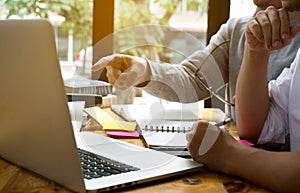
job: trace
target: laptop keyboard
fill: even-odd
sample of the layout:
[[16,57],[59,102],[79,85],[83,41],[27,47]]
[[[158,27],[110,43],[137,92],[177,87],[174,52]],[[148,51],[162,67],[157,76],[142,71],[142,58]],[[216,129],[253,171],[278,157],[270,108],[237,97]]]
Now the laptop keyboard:
[[122,163],[103,157],[81,149],[78,149],[79,155],[81,162],[81,166],[83,170],[83,174],[85,179],[90,179],[113,175],[134,171],[140,170],[139,168],[135,167]]

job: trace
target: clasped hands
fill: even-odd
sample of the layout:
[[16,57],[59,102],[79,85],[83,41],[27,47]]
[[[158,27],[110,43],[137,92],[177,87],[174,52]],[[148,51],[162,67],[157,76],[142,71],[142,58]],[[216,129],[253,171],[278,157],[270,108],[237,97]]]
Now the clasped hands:
[[245,33],[246,37],[246,44],[250,50],[257,52],[263,52],[268,53],[273,50],[281,49],[290,43],[293,38],[300,30],[300,26],[290,26],[290,21],[289,14],[284,8],[278,9],[272,6],[270,6],[265,10],[257,12],[255,16],[248,21]]

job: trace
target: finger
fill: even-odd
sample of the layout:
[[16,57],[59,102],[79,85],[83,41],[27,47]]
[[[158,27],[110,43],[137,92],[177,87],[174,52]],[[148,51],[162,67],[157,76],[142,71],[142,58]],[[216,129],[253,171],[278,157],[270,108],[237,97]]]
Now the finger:
[[265,12],[259,12],[256,16],[255,18],[261,29],[264,41],[267,48],[271,47],[272,45],[272,31],[270,22],[268,17]]
[[138,81],[139,76],[143,74],[145,72],[141,72],[142,70],[137,66],[141,66],[137,64],[133,64],[133,63],[130,59],[130,58],[125,59],[124,57],[124,65],[126,65],[125,69],[126,69],[125,71],[121,73],[117,80],[116,85],[117,86],[120,88],[125,89],[123,88],[128,88],[135,85],[136,81],[137,83]]
[[[262,29],[260,25],[257,21],[256,19],[252,19],[250,22],[249,20],[248,27],[249,25],[248,29],[249,29],[252,36],[254,36],[255,39],[260,42],[264,42],[264,37],[262,31]],[[254,41],[255,40],[251,38],[250,41]]]
[[193,139],[195,132],[198,126],[197,122],[195,122],[192,127],[191,131],[189,131],[186,135],[186,140],[189,142]]
[[131,67],[132,65],[133,67],[133,62],[134,58],[131,56],[125,56],[125,54],[122,58],[123,64],[123,69],[125,70]]
[[281,27],[284,27],[281,25],[288,21],[282,21],[278,12],[278,10],[273,7],[269,7],[266,11],[267,11],[267,15],[270,22],[271,28],[271,44],[268,45],[272,46],[270,48],[274,49],[282,47],[283,43],[281,37],[281,29],[282,31]]
[[133,78],[130,80],[135,81],[131,84],[137,85],[144,82],[149,81],[151,77],[150,76],[148,72],[147,74],[147,62],[146,64],[142,63],[146,61],[146,60],[144,61],[138,61],[135,63],[130,67],[131,75]]
[[142,63],[147,61],[144,60],[144,59],[136,57],[127,57],[123,59],[124,63],[125,69],[119,78],[118,82],[118,86],[127,88],[137,85],[141,83],[141,81],[148,81],[147,78],[150,79],[145,73],[146,73],[146,66],[147,64]]
[[195,123],[194,123],[192,131],[187,134],[186,137],[186,138],[189,142],[187,148],[188,146],[189,151],[193,158],[197,159],[198,155],[198,151],[204,134],[206,127],[207,129],[208,123],[208,122],[203,121],[199,121]]
[[121,89],[126,89],[130,87],[134,86],[134,84],[136,80],[138,75],[133,71],[126,71],[122,73],[121,73],[115,84],[115,86]]
[[288,13],[285,9],[280,9],[279,12],[279,16],[281,20],[281,37],[283,41],[289,41],[291,36],[291,34],[290,21]]
[[291,28],[291,36],[289,36],[289,38],[284,39],[284,40],[281,46],[277,47],[273,47],[269,50],[275,50],[280,49],[290,44],[293,39],[297,34],[300,30],[300,25],[299,27]]
[[213,125],[209,124],[207,125],[206,131],[201,142],[200,146],[198,150],[198,154],[201,156],[204,155],[210,150],[217,140],[220,134],[221,131],[222,130],[217,127]]
[[122,72],[118,69],[113,68],[109,66],[107,66],[107,74],[108,80],[110,84],[115,85],[121,73]]
[[105,57],[104,57],[99,60],[93,65],[91,69],[92,69],[92,72],[95,72],[100,70],[107,66],[112,60],[114,56],[115,55],[110,55]]
[[289,29],[292,29],[290,30],[291,32],[291,36],[290,34],[289,38],[284,39],[284,43],[283,47],[289,44],[290,44],[290,43],[292,40],[297,34],[300,30],[300,26],[293,26]]

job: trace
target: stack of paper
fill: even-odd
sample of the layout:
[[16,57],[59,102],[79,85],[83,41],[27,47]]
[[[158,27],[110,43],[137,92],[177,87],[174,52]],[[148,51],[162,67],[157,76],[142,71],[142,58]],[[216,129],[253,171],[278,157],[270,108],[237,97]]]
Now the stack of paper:
[[91,94],[97,94],[103,96],[105,96],[112,93],[112,85],[106,82],[97,80],[93,80],[78,76],[77,76],[72,77],[72,78],[64,80],[65,90],[66,88],[66,93],[72,93]]
[[118,104],[113,104],[111,107],[112,110],[123,118],[128,121],[134,121],[138,119],[154,119],[175,120],[200,120],[199,113],[198,114],[199,109],[176,108],[171,107],[173,106],[164,105],[157,103],[153,103],[155,104],[145,105],[140,105],[130,104],[126,105]]
[[101,126],[103,130],[105,130],[107,135],[116,138],[124,137],[128,138],[129,137],[134,138],[139,137],[139,134],[137,130],[136,132],[136,126],[137,126],[136,122],[133,122],[116,120],[102,109],[98,107],[91,107],[89,108],[85,108],[84,111],[86,113],[92,118]]

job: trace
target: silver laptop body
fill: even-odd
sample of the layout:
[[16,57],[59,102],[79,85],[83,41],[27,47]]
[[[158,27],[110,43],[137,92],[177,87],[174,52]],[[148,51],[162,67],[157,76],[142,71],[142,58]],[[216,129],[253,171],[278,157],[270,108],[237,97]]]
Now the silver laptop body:
[[[116,140],[90,132],[78,132],[77,128],[73,127],[68,106],[56,50],[53,28],[47,20],[39,19],[37,20],[0,20],[0,107],[1,111],[0,120],[1,124],[0,133],[0,156],[5,159],[54,181],[76,192],[84,192],[88,190],[97,190],[104,191],[141,183],[197,170],[201,168],[202,164],[188,160]],[[78,147],[138,168],[139,170],[89,180],[84,179],[78,152]]]

